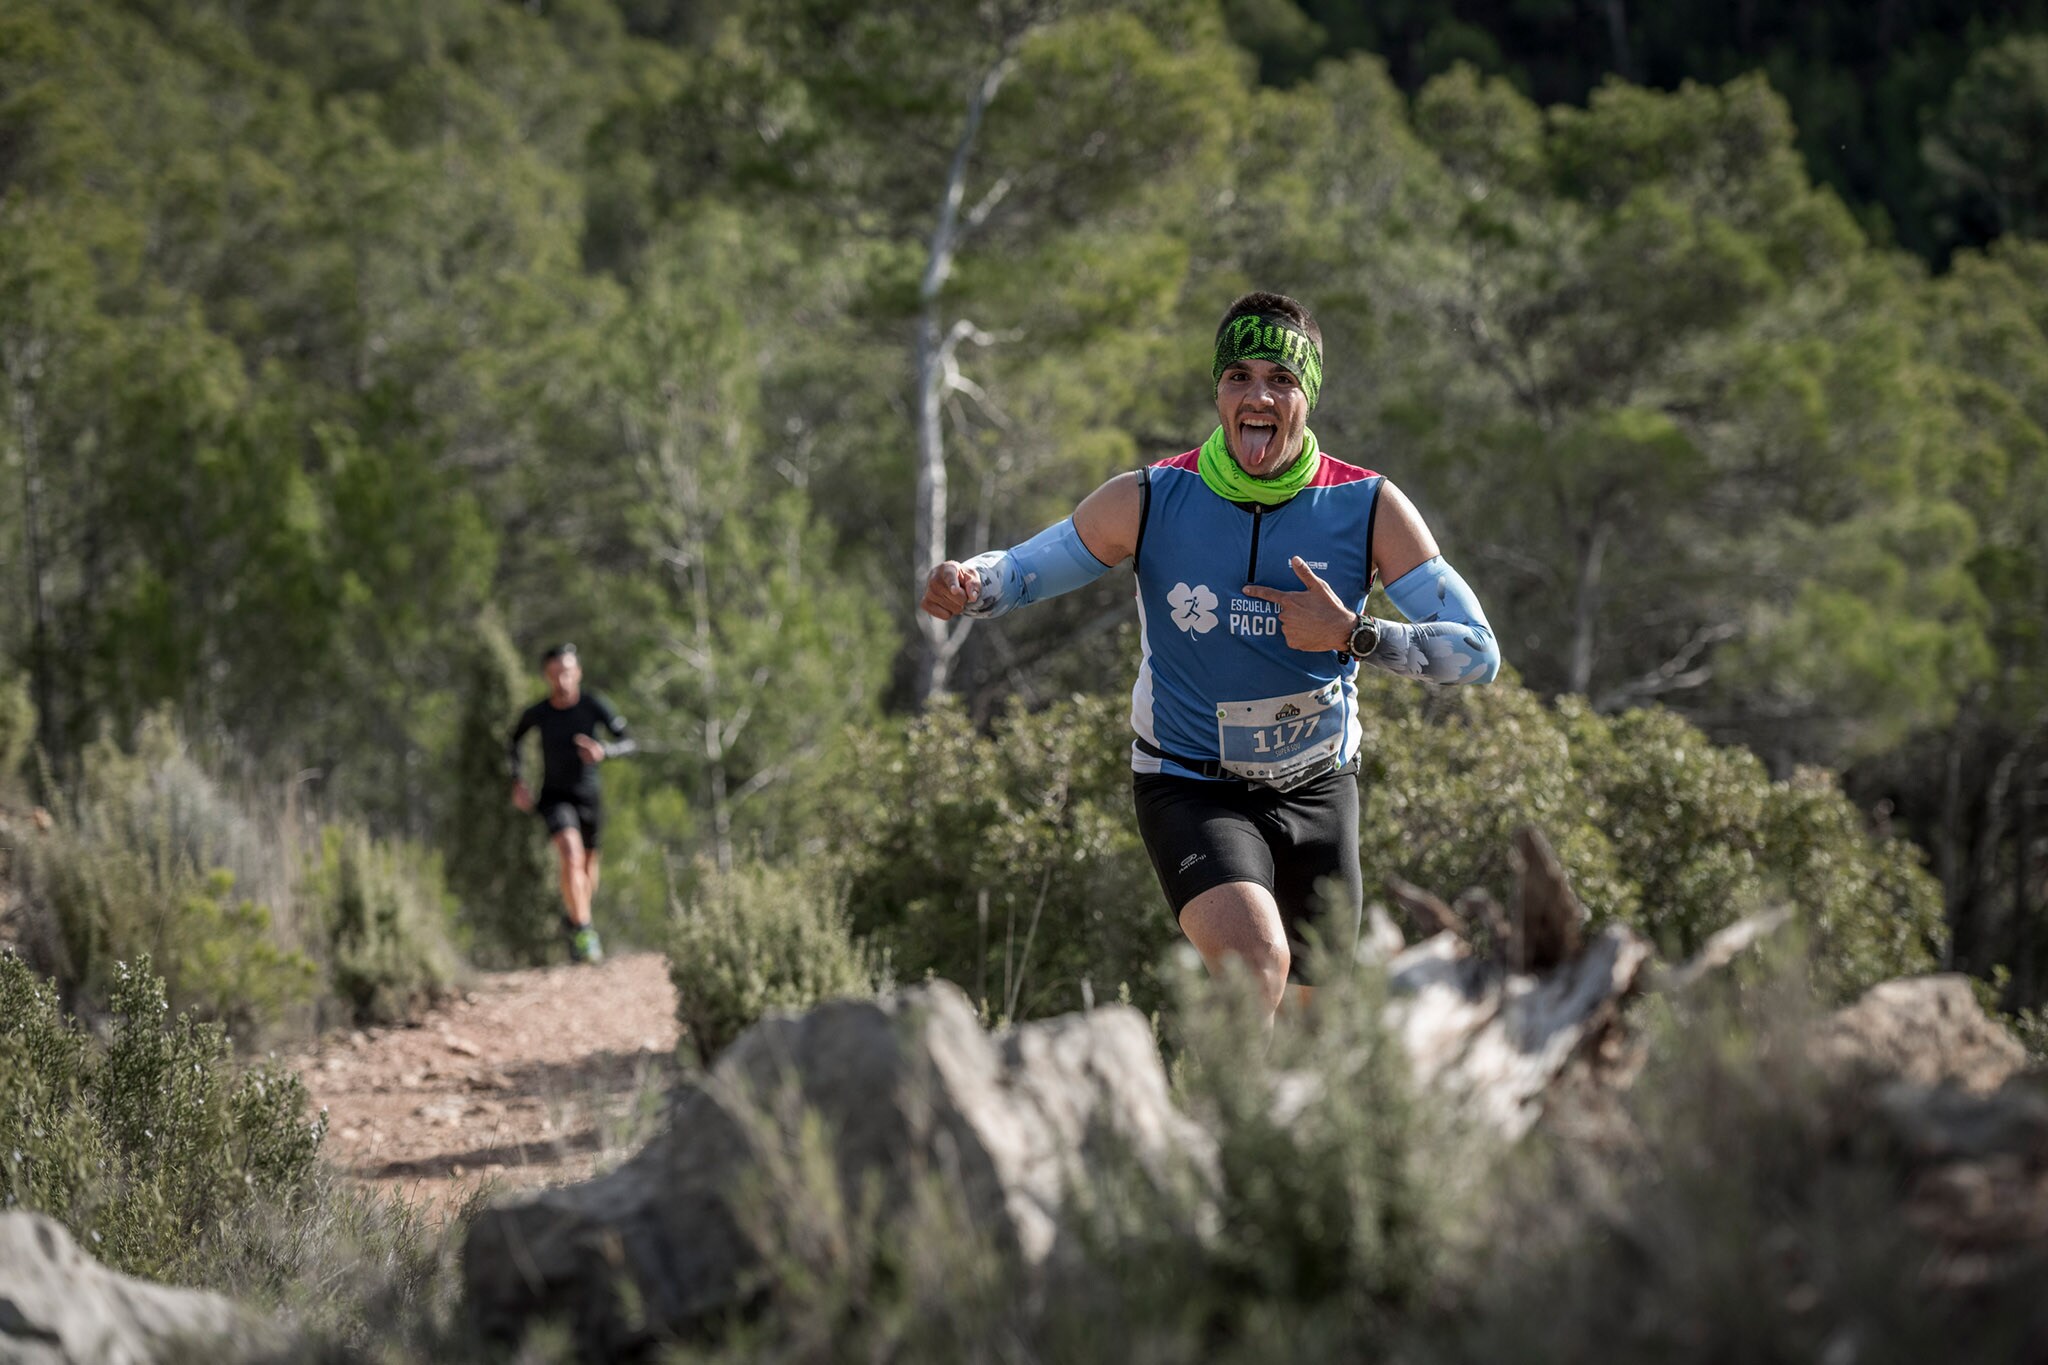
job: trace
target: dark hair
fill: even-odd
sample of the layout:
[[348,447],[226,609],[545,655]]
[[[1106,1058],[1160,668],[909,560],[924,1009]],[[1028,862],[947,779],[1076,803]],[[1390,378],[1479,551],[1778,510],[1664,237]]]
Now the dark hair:
[[1242,296],[1232,303],[1221,319],[1217,331],[1218,338],[1232,320],[1241,316],[1256,315],[1285,318],[1294,323],[1306,334],[1319,350],[1322,346],[1322,335],[1319,326],[1305,305],[1288,296],[1264,291],[1255,291]]
[[543,667],[563,656],[574,656],[577,652],[576,646],[569,642],[563,642],[549,647],[541,656],[540,662]]

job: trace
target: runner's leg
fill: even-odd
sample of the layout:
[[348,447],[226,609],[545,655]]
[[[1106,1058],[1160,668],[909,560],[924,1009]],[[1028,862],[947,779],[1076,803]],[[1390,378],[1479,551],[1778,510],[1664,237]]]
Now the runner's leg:
[[1182,930],[1201,955],[1212,974],[1220,974],[1232,958],[1250,969],[1268,1023],[1283,1000],[1291,958],[1277,902],[1270,891],[1255,882],[1235,881],[1216,886],[1191,899],[1178,916]]
[[585,911],[584,923],[590,921],[599,883],[600,847],[602,835],[602,808],[594,801],[578,805],[578,828],[581,834],[584,853],[583,862],[586,886],[584,901]]
[[560,864],[561,890],[566,915],[572,923],[581,926],[590,923],[589,890],[585,867],[585,852],[580,830],[572,826],[559,831],[553,838]]

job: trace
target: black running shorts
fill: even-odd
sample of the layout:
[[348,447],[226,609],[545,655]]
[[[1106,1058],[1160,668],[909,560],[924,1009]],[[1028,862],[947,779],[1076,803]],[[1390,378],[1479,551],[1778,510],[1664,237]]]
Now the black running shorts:
[[551,838],[568,828],[579,828],[584,848],[590,851],[599,850],[603,820],[600,802],[594,797],[562,792],[543,790],[536,802],[535,812],[543,821]]
[[1362,916],[1363,884],[1359,858],[1360,805],[1355,765],[1287,792],[1241,780],[1206,780],[1159,774],[1132,775],[1139,830],[1176,919],[1191,900],[1218,885],[1241,880],[1256,883],[1275,895],[1292,957],[1290,980],[1305,983],[1306,929],[1313,925],[1331,951],[1348,952],[1355,946]]

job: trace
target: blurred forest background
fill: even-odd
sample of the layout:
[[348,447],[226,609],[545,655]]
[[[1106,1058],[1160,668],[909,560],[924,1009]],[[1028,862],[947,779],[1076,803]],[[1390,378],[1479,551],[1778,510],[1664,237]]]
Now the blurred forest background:
[[928,563],[1028,536],[1110,474],[1191,448],[1213,425],[1206,365],[1215,316],[1248,287],[1301,295],[1325,328],[1329,383],[1313,425],[1331,452],[1388,473],[1414,498],[1487,607],[1518,680],[1468,699],[1375,683],[1368,858],[1445,889],[1488,878],[1513,822],[1544,819],[1597,911],[1645,919],[1678,949],[1754,901],[1796,895],[1823,941],[1861,944],[1851,979],[1947,960],[2029,1006],[2048,985],[2048,2],[1633,6],[1624,0],[1144,0],[1083,6],[1048,0],[12,0],[0,18],[0,714],[18,934],[75,999],[105,994],[118,956],[149,947],[180,1004],[249,1024],[329,998],[374,1016],[444,981],[455,951],[519,958],[553,930],[542,836],[507,806],[501,737],[540,685],[537,650],[569,638],[644,745],[604,771],[612,809],[599,923],[648,942],[709,877],[758,864],[811,866],[861,928],[889,939],[899,972],[944,968],[1005,1014],[1076,1004],[1074,977],[1127,982],[1169,927],[1127,822],[1121,712],[1137,656],[1127,577],[964,633],[912,616]]

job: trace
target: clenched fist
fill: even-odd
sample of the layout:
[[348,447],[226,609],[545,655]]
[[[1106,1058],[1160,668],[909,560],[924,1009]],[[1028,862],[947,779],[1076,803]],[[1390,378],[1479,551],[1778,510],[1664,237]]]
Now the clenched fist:
[[964,566],[958,561],[948,560],[936,566],[930,571],[921,605],[922,610],[941,621],[947,621],[960,614],[968,605],[980,598],[982,586],[979,573]]

